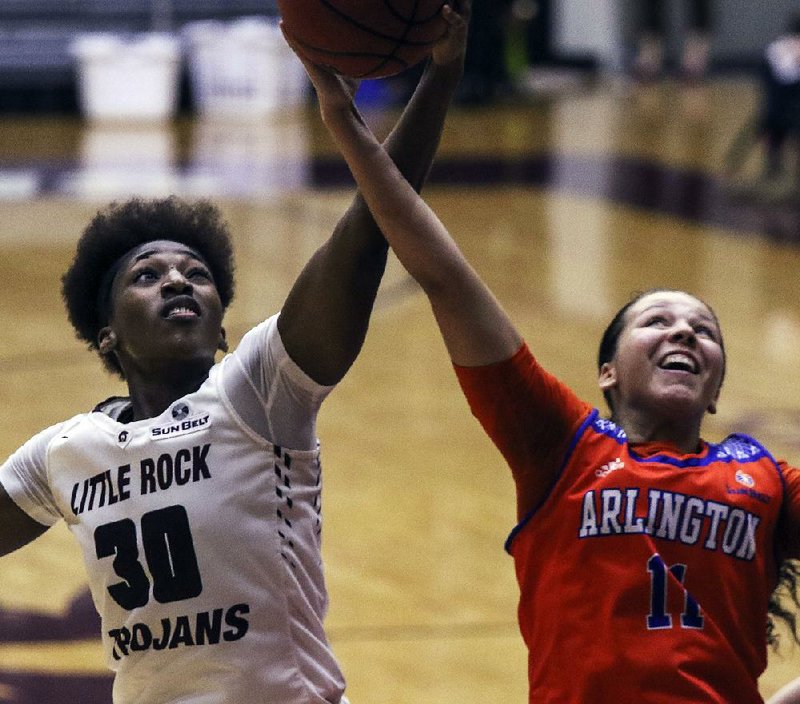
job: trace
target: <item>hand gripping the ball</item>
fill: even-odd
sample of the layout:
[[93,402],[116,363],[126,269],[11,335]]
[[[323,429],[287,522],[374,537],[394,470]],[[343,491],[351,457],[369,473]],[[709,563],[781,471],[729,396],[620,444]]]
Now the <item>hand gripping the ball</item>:
[[278,8],[285,26],[303,55],[316,64],[328,66],[340,74],[355,78],[379,78],[397,74],[419,63],[431,55],[434,45],[451,30],[443,8],[448,0],[278,0]]
[[469,23],[471,15],[471,0],[451,0],[442,7],[442,15],[448,25],[448,29],[443,37],[433,45],[431,52],[432,61],[439,65],[447,65],[457,60],[463,61],[465,56]]

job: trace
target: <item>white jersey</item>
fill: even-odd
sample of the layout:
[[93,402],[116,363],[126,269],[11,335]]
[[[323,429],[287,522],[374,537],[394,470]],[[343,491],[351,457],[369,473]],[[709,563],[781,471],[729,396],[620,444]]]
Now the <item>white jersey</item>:
[[0,481],[14,501],[36,521],[50,526],[63,517],[83,549],[94,602],[102,618],[102,637],[109,666],[115,671],[114,702],[120,704],[306,704],[343,701],[344,681],[322,629],[327,603],[320,552],[320,463],[315,434],[317,409],[331,388],[314,383],[290,360],[277,333],[276,316],[247,333],[236,351],[214,366],[201,388],[177,401],[156,418],[122,424],[114,419],[120,408],[80,415],[40,433],[12,455],[0,469]]

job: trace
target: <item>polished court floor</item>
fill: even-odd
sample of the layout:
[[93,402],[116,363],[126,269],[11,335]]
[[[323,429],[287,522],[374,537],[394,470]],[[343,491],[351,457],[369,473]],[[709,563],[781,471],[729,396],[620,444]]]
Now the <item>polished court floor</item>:
[[[713,304],[725,329],[729,370],[718,415],[709,418],[704,434],[713,441],[736,429],[757,435],[778,455],[800,463],[800,202],[790,183],[761,184],[759,147],[747,141],[733,174],[726,171],[732,147],[756,109],[757,88],[749,79],[732,77],[692,86],[668,82],[640,87],[617,80],[565,87],[517,105],[453,109],[426,195],[518,324],[538,357],[588,400],[601,405],[593,364],[599,334],[612,314],[634,291],[658,285],[686,288]],[[502,549],[514,521],[513,486],[504,464],[465,407],[424,297],[393,260],[387,272],[365,348],[351,372],[322,408],[319,430],[324,450],[324,552],[331,598],[328,631],[349,681],[352,704],[509,704],[526,701],[525,653],[515,619],[517,592],[511,560]],[[100,205],[130,194],[212,196],[223,208],[236,238],[239,286],[226,326],[233,341],[279,306],[303,263],[328,234],[352,196],[350,183],[313,111],[298,109],[254,122],[183,120],[166,126],[92,125],[73,119],[0,117],[0,456],[5,457],[36,431],[122,390],[72,336],[59,300],[59,280],[81,228]],[[79,553],[65,527],[59,525],[29,547],[0,561],[0,702],[36,704],[108,702],[108,683]],[[766,696],[800,672],[798,652],[788,647],[772,657],[761,687]],[[367,116],[378,132],[387,130],[396,112],[372,105]]]

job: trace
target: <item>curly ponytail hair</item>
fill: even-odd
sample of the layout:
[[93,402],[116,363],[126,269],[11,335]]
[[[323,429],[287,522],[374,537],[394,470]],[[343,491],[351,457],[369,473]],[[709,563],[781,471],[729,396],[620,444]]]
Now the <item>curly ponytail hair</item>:
[[796,643],[800,644],[800,632],[798,632],[798,611],[800,611],[800,594],[797,589],[800,584],[800,563],[796,560],[785,560],[780,566],[778,578],[778,585],[770,598],[768,609],[769,615],[767,630],[767,643],[775,649],[779,644],[778,624],[782,624],[789,632]]

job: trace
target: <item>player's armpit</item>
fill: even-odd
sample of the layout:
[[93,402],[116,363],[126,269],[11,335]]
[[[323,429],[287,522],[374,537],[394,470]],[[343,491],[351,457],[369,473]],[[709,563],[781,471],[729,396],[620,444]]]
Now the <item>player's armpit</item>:
[[800,704],[800,677],[784,686],[769,699],[767,700],[767,704]]
[[4,487],[0,483],[0,557],[8,554],[27,544],[45,532],[47,527],[34,520],[18,507],[9,496]]

